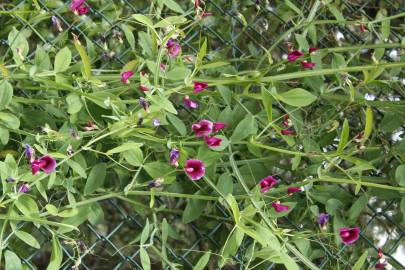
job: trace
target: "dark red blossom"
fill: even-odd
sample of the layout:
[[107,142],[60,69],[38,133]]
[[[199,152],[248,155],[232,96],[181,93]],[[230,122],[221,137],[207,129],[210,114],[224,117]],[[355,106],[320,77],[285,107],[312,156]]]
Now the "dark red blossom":
[[301,63],[302,67],[308,69],[312,69],[315,65],[315,63],[309,61],[303,60],[305,61],[301,61]]
[[261,186],[260,192],[263,193],[267,192],[267,191],[276,185],[277,185],[278,181],[277,180],[274,176],[269,176],[263,179],[259,182],[260,188]]
[[206,136],[208,137],[204,137],[204,139],[207,145],[211,147],[217,147],[221,145],[222,139],[220,138],[214,137],[210,137]]
[[320,49],[315,47],[311,47],[310,46],[309,51],[310,54]]
[[213,132],[216,133],[223,129],[227,127],[227,125],[225,123],[221,122],[215,122],[213,126]]
[[295,131],[292,129],[283,129],[285,130],[281,130],[281,134],[284,135],[295,135]]
[[198,180],[202,178],[205,174],[205,166],[203,162],[199,160],[187,160],[185,165],[184,168],[184,169],[186,173],[190,178],[192,180]]
[[304,55],[305,54],[297,50],[296,50],[292,51],[292,52],[288,54],[288,61],[292,62],[296,61],[296,60]]
[[56,160],[51,157],[52,156],[47,155],[35,160],[31,163],[31,166],[32,174],[36,174],[41,170],[48,174],[52,173],[55,170],[56,166]]
[[352,228],[340,228],[339,230],[339,234],[343,243],[347,245],[351,244],[355,242],[359,239],[360,233],[360,228],[356,227]]
[[197,137],[203,137],[208,136],[213,132],[214,124],[214,123],[208,120],[202,120],[192,125],[192,128],[195,133]]
[[289,187],[287,190],[288,195],[292,195],[293,193],[297,193],[302,191],[302,188],[300,187]]
[[194,85],[194,93],[198,93],[206,89],[207,87],[208,89],[208,83],[202,82],[195,82],[193,83]]

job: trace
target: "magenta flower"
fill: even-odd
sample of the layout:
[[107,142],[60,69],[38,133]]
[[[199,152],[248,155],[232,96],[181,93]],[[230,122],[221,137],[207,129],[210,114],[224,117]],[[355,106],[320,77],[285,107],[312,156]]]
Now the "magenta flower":
[[21,193],[28,193],[30,190],[30,188],[28,184],[24,183],[18,188],[18,192]]
[[181,51],[181,47],[179,43],[178,43],[172,39],[169,39],[167,43],[166,44],[166,48],[168,49],[168,53],[170,57],[175,58],[178,56]]
[[303,53],[297,50],[295,50],[288,54],[288,58],[287,56],[288,61],[293,62],[304,55]]
[[175,166],[173,167],[178,167],[179,164],[178,163],[179,155],[180,157],[180,151],[179,153],[178,149],[174,148],[170,151],[169,160],[170,158],[170,165]]
[[326,213],[322,213],[319,215],[318,222],[318,223],[321,229],[326,229],[326,227],[329,221],[329,215]]
[[215,122],[213,126],[213,132],[216,133],[223,129],[227,127],[227,125],[225,123],[221,122]]
[[283,122],[284,126],[289,127],[293,126],[292,125],[292,123],[291,119],[290,119],[288,114],[287,114],[283,116]]
[[318,50],[319,48],[314,47],[310,47],[309,49],[309,53],[312,53]]
[[199,105],[198,102],[191,100],[187,94],[184,98],[184,106],[189,109],[197,109]]
[[202,178],[205,174],[205,166],[203,162],[199,160],[187,160],[185,165],[184,168],[184,169],[186,173],[191,179],[192,180],[198,180]]
[[195,82],[193,83],[194,85],[194,93],[198,93],[206,89],[207,87],[208,89],[208,83],[202,82]]
[[281,130],[281,134],[283,135],[287,135],[287,136],[291,135],[295,135],[295,131],[291,129],[283,129],[285,130]]
[[55,171],[56,165],[56,160],[51,157],[52,156],[47,155],[35,160],[31,163],[31,166],[32,174],[36,174],[41,170],[45,172],[47,174],[49,174]]
[[271,204],[274,209],[277,213],[285,212],[289,210],[289,206],[285,205],[283,205],[279,202],[274,202]]
[[297,193],[302,191],[302,188],[300,187],[289,187],[287,190],[288,195],[293,195],[291,194]]
[[213,15],[213,13],[211,12],[207,12],[203,11],[201,14],[202,19],[203,18],[208,17]]
[[131,71],[126,71],[122,73],[121,74],[121,82],[125,84],[129,84],[129,78],[133,76],[135,74]]
[[384,259],[383,261],[381,261],[376,264],[375,265],[375,269],[386,269],[387,264]]
[[312,69],[315,65],[315,63],[309,61],[303,60],[305,61],[301,61],[301,63],[302,67],[308,69]]
[[89,10],[89,8],[84,5],[84,2],[87,0],[72,0],[71,4],[70,5],[70,10],[76,14],[77,15],[81,15],[86,14]]
[[35,151],[29,144],[25,144],[25,154],[26,158],[30,163],[34,161],[32,160],[35,160]]
[[210,137],[206,136],[205,138],[204,136],[204,139],[207,145],[211,147],[217,147],[221,145],[222,139],[220,138],[214,137]]
[[268,176],[260,181],[259,184],[261,188],[260,191],[261,193],[265,193],[266,192],[277,184],[279,184],[278,183],[277,179],[273,176]]
[[206,120],[202,120],[197,123],[192,125],[192,128],[195,133],[197,137],[204,137],[210,135],[213,131],[214,125],[215,124],[210,121]]
[[360,233],[360,229],[359,227],[356,227],[352,228],[340,228],[339,230],[339,234],[343,243],[347,245],[351,244],[355,242],[359,239]]

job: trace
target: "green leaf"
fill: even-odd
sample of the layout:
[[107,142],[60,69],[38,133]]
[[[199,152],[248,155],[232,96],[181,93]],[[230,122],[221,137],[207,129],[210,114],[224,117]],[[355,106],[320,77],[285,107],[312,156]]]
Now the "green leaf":
[[173,25],[176,25],[185,23],[187,20],[187,19],[181,16],[171,16],[164,18],[160,21],[154,25],[154,28],[161,28]]
[[154,28],[152,20],[148,17],[144,15],[140,14],[133,14],[132,17],[139,22],[151,28]]
[[247,114],[245,118],[237,125],[230,139],[233,142],[237,142],[241,141],[246,138],[250,135],[256,133],[257,127],[257,126],[256,122],[254,118],[251,114]]
[[79,40],[75,37],[73,42],[76,49],[78,51],[82,61],[83,67],[83,75],[84,79],[88,80],[90,79],[92,74],[91,69],[91,63],[86,51],[82,45],[81,44]]
[[140,147],[135,147],[122,153],[122,155],[128,163],[134,166],[141,166],[143,163],[143,158],[144,160],[143,153]]
[[66,71],[69,67],[71,63],[72,57],[71,52],[68,47],[65,47],[59,51],[56,55],[55,57],[54,70],[57,73]]
[[87,195],[92,193],[97,190],[97,188],[103,186],[106,175],[107,164],[103,163],[99,163],[94,166],[90,172],[89,176],[85,185],[84,191],[84,195]]
[[331,214],[332,215],[336,214],[336,213],[342,209],[344,205],[343,204],[341,201],[335,198],[330,198],[326,203],[326,205],[325,205],[327,213]]
[[67,163],[72,169],[75,172],[80,176],[83,178],[87,178],[87,175],[85,170],[78,162],[74,161],[71,159],[70,159],[66,161]]
[[336,151],[338,153],[343,151],[348,141],[349,137],[349,126],[348,121],[349,120],[345,119],[343,125],[341,133],[340,138],[339,144]]
[[8,129],[4,128],[5,127],[0,126],[0,140],[3,145],[6,145],[8,143],[9,139],[9,133]]
[[200,68],[203,62],[204,57],[206,56],[207,48],[207,39],[204,39],[204,41],[198,53],[195,63],[195,68],[198,69]]
[[147,219],[141,234],[140,243],[142,245],[144,245],[149,237],[150,229],[149,220]]
[[53,234],[52,245],[52,252],[49,265],[48,266],[46,270],[58,270],[61,265],[63,258],[62,248],[60,243],[59,242],[58,238],[54,235]]
[[395,172],[395,178],[397,182],[400,186],[404,186],[405,188],[405,164],[403,164],[398,166]]
[[329,10],[334,16],[336,19],[337,20],[343,22],[345,21],[345,19],[343,15],[340,11],[339,8],[338,8],[333,4],[328,4],[327,6]]
[[168,80],[173,81],[181,81],[185,79],[191,74],[191,70],[185,67],[176,67],[167,72],[166,77]]
[[228,173],[224,173],[219,177],[217,185],[218,190],[220,190],[224,195],[231,194],[232,194],[233,190],[233,183],[232,178]]
[[2,124],[6,127],[10,129],[18,129],[20,125],[20,123],[19,118],[12,114],[8,113],[0,112],[0,124]]
[[128,25],[124,24],[122,24],[121,27],[128,42],[131,47],[132,50],[135,51],[135,38],[133,33],[131,29]]
[[29,196],[24,194],[24,195],[21,196],[16,200],[15,205],[24,215],[32,217],[39,213],[39,209],[37,204],[35,200]]
[[366,194],[362,194],[353,204],[349,210],[349,220],[353,222],[355,222],[360,215],[363,210],[367,205],[368,201],[368,198]]
[[6,250],[4,254],[5,260],[5,270],[23,270],[20,258],[13,252],[9,250]]
[[299,45],[300,50],[304,51],[308,51],[309,47],[310,47],[305,37],[306,36],[304,36],[300,34],[295,34],[295,39],[296,37],[297,42]]
[[173,114],[177,115],[177,111],[176,109],[170,101],[166,98],[159,95],[155,95],[150,97],[151,100],[153,105],[157,106]]
[[238,224],[240,220],[240,214],[239,207],[236,200],[235,199],[232,194],[228,194],[226,197],[226,200],[228,204],[231,209],[235,223]]
[[179,133],[180,135],[185,136],[187,133],[187,129],[185,125],[182,120],[181,120],[176,116],[173,114],[167,114],[167,117],[168,119],[173,125]]
[[290,256],[286,253],[282,252],[281,254],[280,252],[280,257],[285,266],[287,270],[298,270],[300,269],[296,262],[293,260],[291,256]]
[[2,110],[6,108],[8,106],[12,99],[13,93],[13,88],[11,84],[7,81],[3,80],[4,81],[0,81],[0,110]]
[[267,113],[267,117],[270,124],[271,123],[273,119],[272,118],[272,107],[273,97],[269,91],[264,87],[262,87],[261,92],[261,96],[263,105]]
[[357,261],[353,267],[352,266],[352,270],[361,270],[363,265],[364,265],[367,259],[368,255],[368,250],[366,250]]
[[37,66],[38,70],[39,71],[46,70],[50,70],[51,68],[51,62],[48,54],[41,45],[37,45],[37,48],[35,52],[35,65]]
[[182,8],[176,1],[172,0],[161,0],[164,4],[166,6],[173,11],[179,13],[184,13],[184,10]]
[[366,122],[365,126],[363,139],[364,141],[368,139],[370,136],[372,131],[373,123],[373,112],[371,108],[372,107],[367,107],[366,112]]
[[204,208],[206,204],[205,202],[201,200],[191,199],[188,202],[186,207],[183,213],[182,218],[183,223],[187,224],[195,220],[200,217],[203,212]]
[[139,148],[144,144],[140,143],[137,143],[129,141],[121,145],[107,151],[106,153],[107,155],[111,155],[117,153],[126,152],[124,151],[130,150],[135,148]]
[[[8,39],[8,43],[13,53],[13,58],[16,64],[21,65],[25,59],[28,54],[29,50],[29,44],[24,34],[24,31],[18,31],[14,26],[13,29],[9,32]],[[21,53],[18,53],[17,49],[20,50]],[[21,59],[20,55],[21,55],[23,59]]]
[[140,257],[142,266],[144,270],[150,270],[151,268],[150,259],[148,254],[146,250],[141,245],[140,250]]
[[305,90],[301,88],[295,88],[284,93],[278,94],[276,96],[279,100],[289,105],[296,107],[302,107],[307,106],[316,101],[317,97],[306,90]]
[[37,249],[41,248],[40,247],[40,245],[38,241],[30,234],[26,232],[22,231],[15,231],[15,235],[24,242],[29,245]]
[[79,96],[75,94],[70,94],[66,97],[66,101],[68,106],[68,110],[67,110],[69,114],[73,114],[78,113],[81,109],[83,105],[82,104],[81,100]]
[[196,265],[193,268],[193,270],[204,270],[209,261],[211,254],[210,252],[206,252],[198,261]]

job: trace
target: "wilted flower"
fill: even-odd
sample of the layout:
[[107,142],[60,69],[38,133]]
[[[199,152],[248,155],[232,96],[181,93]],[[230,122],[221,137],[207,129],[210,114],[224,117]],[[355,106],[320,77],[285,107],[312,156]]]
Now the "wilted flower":
[[193,83],[194,85],[194,93],[198,93],[206,89],[207,87],[208,89],[208,83],[202,82],[195,82]]
[[89,122],[86,124],[87,125],[83,127],[83,130],[88,131],[97,130],[100,128],[91,121],[87,121]]
[[16,181],[15,180],[13,177],[9,176],[10,177],[7,177],[5,181],[8,183],[12,183]]
[[131,71],[128,71],[121,73],[121,82],[126,83],[124,84],[129,84],[129,78],[133,76],[135,74]]
[[318,50],[319,48],[314,47],[310,47],[309,49],[309,53],[312,53]]
[[30,188],[28,184],[24,183],[23,184],[22,183],[18,189],[18,192],[21,193],[28,193],[30,190]]
[[278,181],[274,176],[269,176],[263,179],[259,182],[260,188],[261,186],[260,192],[263,193],[267,192],[267,191],[276,185],[277,185]]
[[70,130],[69,128],[70,137],[71,135],[74,139],[79,140],[80,140],[80,136],[77,130],[72,128]]
[[170,152],[170,156],[169,157],[170,161],[170,165],[177,167],[178,167],[179,163],[178,165],[178,160],[180,156],[180,153],[178,149],[177,148],[173,148]]
[[303,68],[312,69],[315,65],[315,63],[309,61],[303,60],[305,61],[301,61],[301,64]]
[[213,132],[216,133],[223,129],[227,127],[227,125],[225,123],[221,122],[215,122],[213,125]]
[[66,151],[68,155],[68,156],[72,156],[74,154],[74,150],[72,146],[72,145],[69,144],[66,150]]
[[207,12],[203,11],[201,14],[201,18],[203,18],[208,17],[213,15],[213,13],[211,12]]
[[177,42],[170,38],[166,44],[166,48],[168,49],[168,53],[170,57],[175,58],[178,56],[181,51],[181,45]]
[[325,213],[321,213],[319,216],[318,221],[318,223],[321,229],[326,229],[326,227],[329,221],[329,214]]
[[184,98],[184,105],[186,108],[193,109],[197,109],[199,105],[198,102],[191,100],[187,94]]
[[51,18],[53,26],[56,27],[54,28],[58,30],[56,31],[63,32],[63,29],[61,25],[60,21],[56,16],[52,16]]
[[34,159],[35,161],[35,151],[29,144],[25,144],[25,153],[26,159],[31,163]]
[[383,252],[381,248],[379,248],[378,251],[378,256],[379,260],[377,264],[375,264],[375,269],[385,269],[387,265],[386,260],[385,260]]
[[343,243],[347,245],[351,244],[355,242],[359,239],[360,233],[360,229],[359,227],[356,227],[352,228],[340,228],[339,230],[339,234]]
[[141,92],[145,92],[149,91],[149,89],[146,85],[142,84],[139,85],[139,90],[143,91]]
[[200,0],[194,0],[194,5],[195,9],[198,9],[200,5]]
[[295,135],[295,131],[292,129],[283,129],[285,130],[281,130],[281,134],[284,135]]
[[304,55],[303,53],[297,50],[295,50],[288,54],[288,58],[287,56],[288,61],[293,62]]
[[211,147],[217,147],[221,145],[222,139],[220,138],[214,137],[210,137],[206,136],[205,138],[204,136],[204,139],[207,145]]
[[292,125],[292,122],[288,114],[287,114],[283,116],[283,122],[284,126],[289,127],[293,126]]
[[213,122],[206,120],[202,120],[197,123],[192,125],[192,128],[194,132],[195,132],[197,137],[204,137],[209,135],[213,132],[214,124]]
[[186,173],[191,179],[192,180],[198,180],[202,178],[205,174],[205,167],[203,162],[199,160],[187,160],[185,164],[184,169]]
[[289,187],[287,190],[288,195],[292,195],[293,193],[297,193],[302,191],[302,187]]
[[139,99],[139,103],[144,109],[148,114],[149,112],[149,103],[145,98],[141,97]]
[[277,213],[284,212],[285,212],[289,210],[289,206],[285,205],[283,205],[279,202],[272,202],[272,204],[271,204],[274,209]]
[[160,126],[161,123],[159,119],[155,118],[154,117],[153,121],[152,121],[154,126],[156,127]]
[[70,10],[76,14],[77,15],[82,15],[86,14],[89,10],[89,8],[84,5],[84,2],[87,0],[72,0],[70,6]]
[[151,188],[156,188],[161,187],[164,181],[164,179],[162,178],[158,178],[148,183],[148,186]]
[[48,174],[52,173],[55,170],[56,166],[56,160],[50,156],[48,155],[47,155],[35,160],[31,163],[31,166],[32,174],[36,174],[41,170]]

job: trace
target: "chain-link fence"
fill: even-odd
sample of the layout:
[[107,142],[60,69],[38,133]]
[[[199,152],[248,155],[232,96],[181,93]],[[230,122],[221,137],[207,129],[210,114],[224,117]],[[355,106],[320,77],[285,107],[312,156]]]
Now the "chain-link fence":
[[[145,226],[146,218],[160,220],[164,217],[178,231],[173,232],[174,238],[167,247],[169,260],[182,266],[186,269],[191,269],[195,264],[202,251],[210,250],[217,254],[227,239],[227,235],[222,232],[230,230],[232,219],[219,202],[213,205],[210,214],[186,225],[181,222],[182,211],[176,209],[176,203],[163,196],[158,199],[153,209],[141,208],[135,203],[137,199],[129,197],[129,201],[118,199],[106,199],[101,203],[105,219],[100,223],[86,221],[72,238],[62,242],[64,255],[61,269],[71,269],[80,260],[80,269],[142,269],[140,262],[139,245],[132,243]],[[9,1],[3,0],[0,4],[0,22],[1,54],[7,56],[9,52],[7,37],[13,27],[31,32],[30,47],[34,49],[36,44],[43,44],[49,52],[57,52],[66,41],[71,39],[71,33],[78,35],[80,40],[89,40],[94,44],[92,64],[95,71],[120,69],[123,65],[133,59],[132,48],[125,42],[119,43],[123,36],[122,19],[134,13],[148,14],[151,3],[147,1],[122,0],[118,1],[88,1],[90,11],[88,15],[79,19],[72,14],[67,14],[68,4],[60,1],[34,0]],[[214,60],[218,55],[228,55],[237,71],[255,68],[255,62],[250,60],[266,57],[266,50],[284,33],[294,27],[294,12],[285,1],[239,1],[205,0],[205,10],[213,15],[198,21],[197,25],[182,38],[183,54],[196,54],[200,46],[201,37],[207,37],[211,50],[206,57]],[[361,219],[363,231],[361,235],[361,244],[366,248],[372,247],[377,251],[378,247],[383,247],[383,252],[395,269],[405,269],[404,253],[405,249],[405,231],[398,200],[387,197],[382,199],[374,197],[369,201],[367,210],[363,212]],[[388,17],[405,11],[405,2],[401,1],[337,1],[335,5],[347,20],[373,20],[381,8],[385,9]],[[342,35],[339,42],[358,45],[372,43],[359,25],[325,24],[321,26],[324,30],[312,34],[321,48],[335,47],[337,43],[337,35]],[[45,269],[49,261],[52,237],[49,232],[30,223],[18,223],[17,226],[35,236],[40,241],[41,249],[25,248],[23,254],[19,253],[26,269]],[[341,250],[333,250],[319,242],[319,247],[326,256],[314,260],[320,269],[328,269],[338,261],[343,269],[352,269],[344,245]],[[404,33],[403,22],[392,20],[390,42],[397,43],[401,42]],[[242,269],[249,243],[249,239],[240,246],[237,254],[234,258],[234,268]],[[290,35],[271,53],[274,60],[283,59],[288,51]],[[372,93],[377,97],[393,95],[402,99],[405,89],[400,83],[392,86],[390,94],[383,91]],[[323,7],[314,17],[319,20],[335,20],[334,14]],[[308,14],[314,1],[293,1],[303,14]],[[63,31],[54,31],[44,32],[43,28],[52,28],[51,16],[55,16],[60,22]],[[192,1],[181,1],[182,6],[191,20],[194,15],[194,7]],[[17,248],[25,244],[6,234],[3,239],[11,240],[8,248]],[[290,224],[289,218],[284,218],[284,223],[294,227],[299,231],[305,231],[305,224]],[[266,262],[260,265],[260,269],[279,269],[274,263]],[[161,263],[152,264],[152,269],[161,269]],[[374,261],[370,261],[370,268],[378,261],[376,256]],[[160,261],[159,257],[154,258],[150,255],[153,262]],[[34,59],[34,53],[30,53],[27,58]],[[209,265],[209,269],[215,269],[216,265]],[[10,58],[4,57],[5,65]],[[164,205],[174,207],[159,207]]]

